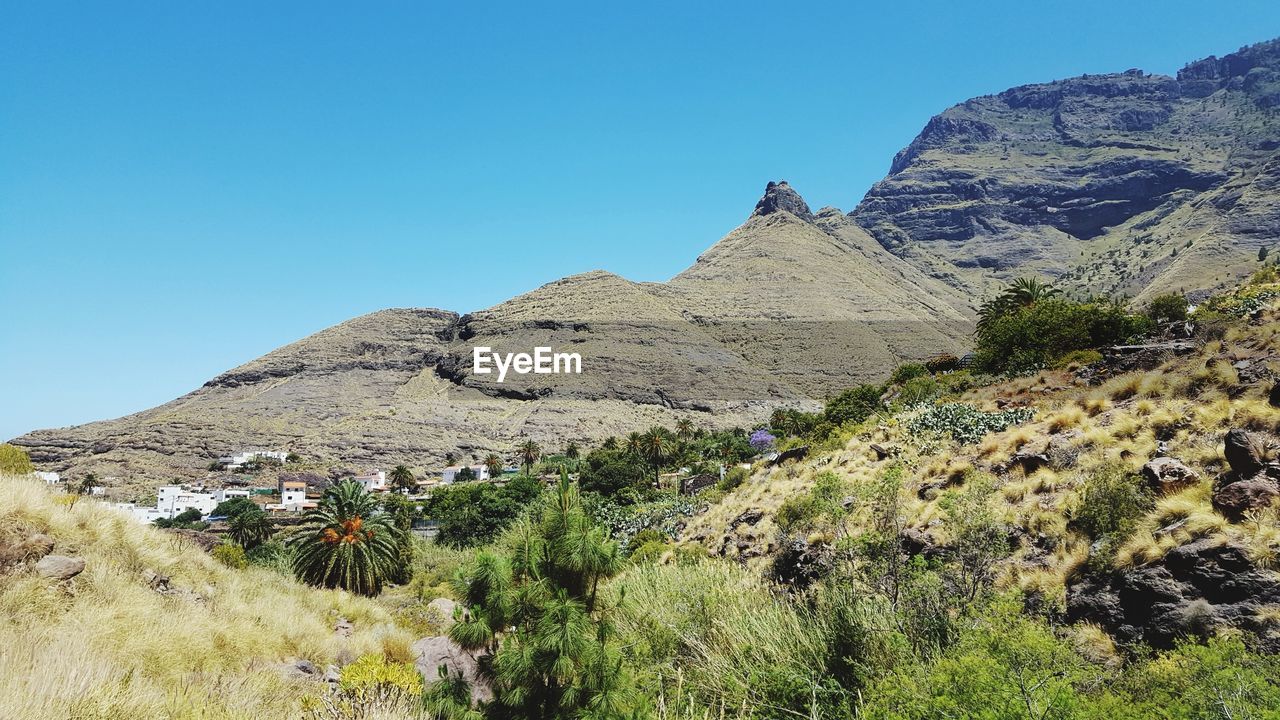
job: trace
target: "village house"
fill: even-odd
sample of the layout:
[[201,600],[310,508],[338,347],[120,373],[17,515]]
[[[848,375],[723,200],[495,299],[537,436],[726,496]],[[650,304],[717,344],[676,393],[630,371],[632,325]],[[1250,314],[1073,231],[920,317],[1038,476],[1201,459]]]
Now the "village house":
[[56,485],[60,483],[61,479],[59,473],[55,472],[41,471],[36,471],[34,474],[48,485]]
[[261,460],[263,459],[274,460],[284,463],[289,454],[282,451],[250,450],[252,451],[245,451],[229,456],[219,457],[218,463],[229,469],[239,468],[252,460]]
[[366,474],[355,476],[354,481],[360,484],[363,489],[368,492],[374,492],[383,491],[387,489],[386,476],[386,472],[376,470]]
[[443,471],[441,480],[442,484],[451,484],[455,482],[457,474],[467,466],[474,472],[476,480],[486,480],[490,479],[488,467],[482,464],[478,465],[458,465],[446,467]]

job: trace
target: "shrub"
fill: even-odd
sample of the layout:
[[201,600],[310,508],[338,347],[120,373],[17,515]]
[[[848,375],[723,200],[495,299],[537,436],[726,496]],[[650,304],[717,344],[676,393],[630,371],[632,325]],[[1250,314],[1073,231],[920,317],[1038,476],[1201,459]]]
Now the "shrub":
[[718,488],[726,492],[730,491],[743,484],[749,478],[750,474],[748,470],[740,466],[736,466],[731,468],[726,472],[724,477],[717,485]]
[[925,363],[926,369],[931,373],[936,374],[958,370],[961,366],[961,360],[957,356],[950,354],[941,354],[929,358]]
[[1156,324],[1164,324],[1172,322],[1182,322],[1187,319],[1188,311],[1188,300],[1180,294],[1170,293],[1154,297],[1146,308],[1146,315]]
[[228,567],[239,569],[243,569],[247,567],[249,563],[245,551],[241,546],[231,543],[221,543],[212,550],[212,557]]
[[613,496],[629,489],[640,489],[649,486],[649,477],[644,466],[634,455],[625,451],[598,449],[588,454],[580,478],[580,486],[584,491],[597,493],[607,496]]
[[1053,365],[1058,368],[1072,369],[1092,365],[1101,361],[1103,358],[1102,354],[1095,350],[1090,349],[1086,350],[1075,350],[1067,353],[1060,357]]
[[1073,523],[1093,539],[1110,538],[1119,542],[1131,532],[1138,519],[1153,507],[1153,497],[1138,477],[1129,473],[1121,466],[1109,465],[1097,470],[1086,480],[1073,514]]
[[939,383],[931,377],[927,376],[913,378],[905,382],[898,391],[897,401],[901,406],[906,407],[932,401],[942,393],[942,389]]
[[969,444],[979,440],[988,433],[1001,431],[1013,425],[1029,421],[1034,413],[1029,409],[1022,408],[1005,411],[984,412],[963,403],[949,403],[928,408],[908,420],[906,426],[908,431],[915,434],[930,433],[949,434],[959,444]]
[[34,472],[34,467],[27,452],[21,448],[8,443],[0,444],[0,473],[22,475]]
[[824,410],[824,418],[829,422],[838,426],[850,421],[856,423],[864,420],[881,407],[880,397],[885,389],[881,386],[864,384],[845,391],[828,401]]
[[895,384],[903,384],[910,380],[930,374],[930,371],[926,365],[919,363],[907,363],[896,368],[891,375],[891,382]]
[[1127,313],[1119,304],[1107,302],[1079,302],[1052,297],[992,318],[982,325],[976,336],[975,361],[978,366],[992,372],[1025,372],[1050,365],[1056,359],[1073,350],[1093,349],[1132,340],[1150,331],[1152,324],[1149,317]]
[[765,429],[758,429],[751,434],[749,441],[753,449],[759,452],[764,452],[772,448],[777,438]]

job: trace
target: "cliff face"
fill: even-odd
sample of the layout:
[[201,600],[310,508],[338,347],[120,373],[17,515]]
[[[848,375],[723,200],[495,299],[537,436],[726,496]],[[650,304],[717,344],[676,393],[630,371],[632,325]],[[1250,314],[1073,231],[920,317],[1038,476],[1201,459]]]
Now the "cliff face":
[[1193,62],[1172,78],[1135,70],[1025,86],[966,101],[933,118],[911,144],[894,157],[889,176],[874,186],[850,216],[888,249],[956,287],[987,294],[1000,282],[1022,275],[1039,274],[1086,286],[1091,291],[1146,296],[1169,291],[1190,292],[1225,286],[1256,269],[1258,249],[1276,244],[1280,220],[1275,211],[1276,153],[1280,141],[1280,41],[1270,41],[1224,57]]

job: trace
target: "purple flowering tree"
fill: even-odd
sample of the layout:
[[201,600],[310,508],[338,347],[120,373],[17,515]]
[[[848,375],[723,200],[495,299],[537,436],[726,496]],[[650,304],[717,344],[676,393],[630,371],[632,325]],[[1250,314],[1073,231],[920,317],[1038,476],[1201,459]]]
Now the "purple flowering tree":
[[749,439],[750,445],[758,452],[764,452],[770,450],[774,445],[777,438],[765,429],[761,428],[753,432]]

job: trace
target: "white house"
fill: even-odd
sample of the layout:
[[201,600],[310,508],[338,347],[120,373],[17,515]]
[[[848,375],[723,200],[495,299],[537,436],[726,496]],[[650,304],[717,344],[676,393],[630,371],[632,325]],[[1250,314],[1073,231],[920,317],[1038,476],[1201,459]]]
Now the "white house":
[[354,481],[360,484],[364,490],[371,492],[385,490],[387,486],[386,481],[386,471],[373,471],[363,475],[354,476]]
[[490,479],[489,471],[487,466],[481,464],[479,465],[455,466],[446,467],[443,471],[442,476],[442,483],[449,484],[455,482],[457,474],[465,467],[470,467],[474,473],[476,480],[486,480]]
[[279,451],[251,450],[253,451],[243,451],[233,455],[219,458],[219,463],[229,468],[237,468],[252,460],[263,459],[272,459],[284,463],[289,453]]
[[215,503],[219,504],[228,500],[235,498],[248,498],[250,495],[250,491],[246,489],[230,488],[222,488],[213,490],[213,495]]
[[60,483],[61,479],[59,473],[55,472],[41,471],[36,471],[34,474],[39,478],[45,481],[49,485],[56,485]]
[[216,507],[217,503],[212,493],[197,492],[180,486],[162,486],[158,489],[157,510],[165,517],[171,518],[189,509],[196,509],[203,515],[207,515]]

